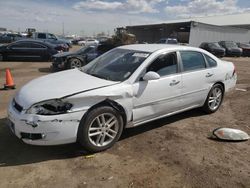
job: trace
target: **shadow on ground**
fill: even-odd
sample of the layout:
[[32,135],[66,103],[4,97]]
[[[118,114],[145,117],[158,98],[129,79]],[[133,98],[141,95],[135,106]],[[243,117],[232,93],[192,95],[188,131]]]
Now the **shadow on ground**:
[[46,73],[52,73],[53,72],[51,68],[49,67],[45,67],[47,68],[38,68],[39,72]]
[[[4,119],[0,119],[0,167],[9,166],[13,166],[41,162],[50,160],[71,158],[85,155],[90,154],[82,149],[80,145],[76,143],[77,144],[72,144],[57,146],[34,146],[25,144],[21,140],[14,136],[7,126],[7,121],[5,117]],[[126,128],[120,140],[122,140],[138,135],[156,128],[158,128],[177,121],[191,117],[206,115],[198,109],[188,111],[171,117],[165,118],[133,128],[127,129]]]

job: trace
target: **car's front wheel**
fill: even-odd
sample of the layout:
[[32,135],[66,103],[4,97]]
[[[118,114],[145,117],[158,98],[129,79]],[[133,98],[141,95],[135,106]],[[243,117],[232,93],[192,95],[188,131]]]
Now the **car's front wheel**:
[[68,60],[68,68],[70,69],[79,68],[83,66],[83,65],[82,61],[76,58],[72,58]]
[[124,125],[122,117],[119,113],[118,111],[111,107],[107,106],[103,106],[90,111],[87,115],[87,116],[82,119],[79,126],[78,133],[78,140],[83,147],[87,150],[93,152],[99,152],[107,149],[113,146],[115,143],[120,137],[123,130],[123,125]]
[[212,113],[216,112],[219,108],[222,102],[224,94],[224,90],[222,85],[220,84],[215,84],[211,89],[208,95],[205,104],[204,102],[203,110],[208,113]]

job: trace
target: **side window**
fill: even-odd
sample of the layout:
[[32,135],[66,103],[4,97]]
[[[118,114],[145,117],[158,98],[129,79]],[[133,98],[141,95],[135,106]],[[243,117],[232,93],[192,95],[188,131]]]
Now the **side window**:
[[48,34],[48,39],[56,39],[55,35],[51,34]]
[[147,72],[152,71],[157,72],[160,76],[164,76],[172,74],[177,73],[177,58],[176,53],[170,53],[159,57],[155,60],[152,63],[147,69]]
[[14,44],[9,47],[13,48],[30,48],[30,45],[27,43],[17,43],[19,44]]
[[217,62],[213,59],[212,58],[205,54],[204,55],[205,57],[207,62],[209,65],[209,67],[213,67],[217,66]]
[[38,33],[38,38],[42,39],[46,39],[46,34],[44,33]]
[[190,51],[180,51],[180,53],[182,61],[184,71],[189,71],[205,68],[206,66],[204,58],[202,54],[198,52]]
[[47,48],[39,44],[31,43],[30,46],[32,48],[40,49]]

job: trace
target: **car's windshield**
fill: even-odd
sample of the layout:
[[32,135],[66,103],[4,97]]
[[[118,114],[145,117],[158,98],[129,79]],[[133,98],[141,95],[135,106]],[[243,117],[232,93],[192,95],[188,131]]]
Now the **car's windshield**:
[[249,48],[250,46],[250,44],[240,43],[239,46],[244,48],[245,47]]
[[88,46],[86,47],[81,48],[75,53],[80,54],[85,54],[89,52],[95,48],[96,47],[90,46]]
[[117,49],[112,50],[96,59],[84,67],[83,66],[82,71],[93,76],[108,80],[117,81],[123,81],[129,78],[134,72],[150,54],[151,53],[141,51],[122,49],[117,48]]
[[226,41],[225,44],[226,47],[232,47],[230,48],[238,47],[236,44],[236,43],[228,41]]
[[177,40],[175,39],[168,39],[168,42],[166,43],[171,44],[177,44]]
[[221,48],[221,47],[218,43],[214,42],[216,43],[208,43],[208,46],[211,47]]

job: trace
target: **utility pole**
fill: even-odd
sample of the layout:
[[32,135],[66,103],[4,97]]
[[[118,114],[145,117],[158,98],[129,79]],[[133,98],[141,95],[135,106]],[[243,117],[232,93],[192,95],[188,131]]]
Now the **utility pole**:
[[64,37],[64,22],[62,22],[62,34]]

